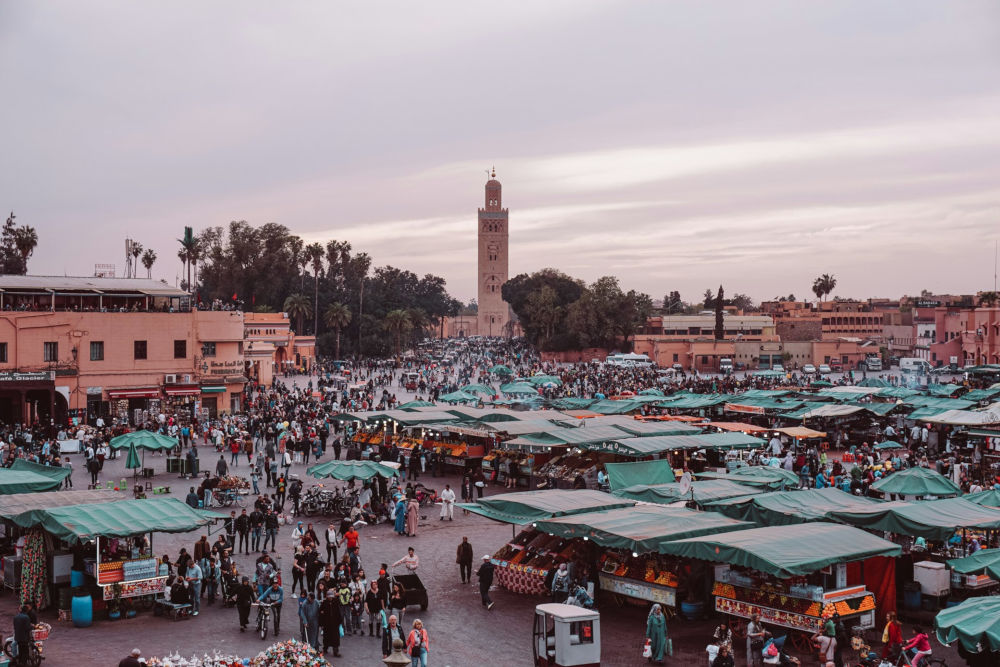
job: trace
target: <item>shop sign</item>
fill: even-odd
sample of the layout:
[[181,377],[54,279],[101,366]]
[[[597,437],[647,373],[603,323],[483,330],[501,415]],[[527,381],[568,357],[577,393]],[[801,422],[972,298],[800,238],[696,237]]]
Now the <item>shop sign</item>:
[[99,387],[87,387],[86,392],[88,396],[96,395],[97,396],[101,396],[103,393],[103,387],[97,386]]
[[[121,590],[121,598],[127,598],[159,594],[165,592],[167,577],[157,577],[157,578],[131,582],[124,582],[118,584]],[[106,601],[114,598],[114,586],[103,586],[103,599]]]
[[671,587],[657,585],[625,578],[616,577],[603,573],[599,573],[599,581],[601,589],[630,597],[649,601],[672,607],[676,605],[676,589]]
[[18,382],[54,381],[54,372],[50,371],[30,372],[2,371],[0,374],[0,382]]
[[724,411],[732,412],[754,414],[765,414],[765,408],[759,406],[745,405],[730,403],[726,403],[724,407]]
[[237,361],[221,362],[211,362],[209,365],[208,375],[215,376],[224,376],[231,375],[237,372],[242,372],[245,363],[242,359]]

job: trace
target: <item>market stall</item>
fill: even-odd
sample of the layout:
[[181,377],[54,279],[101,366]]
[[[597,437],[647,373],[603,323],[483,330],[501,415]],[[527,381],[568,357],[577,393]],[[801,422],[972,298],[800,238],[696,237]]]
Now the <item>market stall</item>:
[[761,526],[773,526],[788,525],[820,520],[830,520],[834,512],[857,509],[862,511],[885,504],[880,501],[853,495],[834,488],[823,488],[760,494],[713,505],[713,508],[729,517],[752,522]]
[[[60,505],[56,503],[32,503],[30,499],[19,509],[3,518],[30,533],[49,535],[52,540],[71,545],[82,545],[84,572],[94,578],[101,591],[101,598],[106,600],[155,595],[164,592],[166,577],[157,576],[156,558],[152,549],[152,534],[158,532],[186,532],[220,519],[223,515],[197,510],[174,498],[163,498],[136,500],[118,500],[116,496],[109,503],[99,496],[97,501],[76,505]],[[48,540],[41,542],[39,553],[33,555],[45,562]],[[25,569],[29,564],[29,553],[25,551]],[[42,566],[41,579],[47,577]]]
[[885,531],[914,538],[921,537],[927,540],[944,542],[963,529],[992,530],[1000,529],[1000,509],[981,506],[961,498],[948,498],[939,500],[907,502],[901,501],[880,503],[867,507],[833,511],[829,515],[831,519],[854,526],[871,530]]
[[[55,491],[61,487],[64,479],[72,471],[68,469],[44,466],[17,459],[11,468],[0,468],[0,495],[9,495],[39,492]],[[32,468],[49,468],[52,472],[59,473],[58,477]]]
[[397,469],[375,461],[355,460],[332,460],[309,467],[306,473],[317,478],[332,478],[343,481],[354,480],[368,480],[378,475],[387,479],[394,477],[397,473]]
[[[661,553],[717,563],[712,593],[715,611],[732,617],[731,626],[737,636],[745,636],[745,619],[758,612],[763,623],[794,630],[793,643],[809,646],[808,636],[817,631],[823,618],[837,611],[848,626],[875,627],[877,605],[880,616],[895,606],[895,588],[893,580],[894,557],[902,553],[899,546],[855,528],[824,522],[749,529],[665,542],[660,545]],[[847,568],[848,564],[864,560],[862,567]],[[867,589],[873,583],[884,588]]]
[[687,489],[679,482],[654,485],[635,485],[612,491],[613,495],[634,500],[652,503],[667,504],[692,501],[701,508],[708,503],[729,499],[752,497],[763,492],[760,488],[743,485],[727,480],[713,480],[693,481]]
[[723,479],[745,485],[771,489],[793,489],[798,487],[799,481],[798,477],[794,472],[780,468],[768,466],[750,466],[737,469],[729,473],[709,471],[697,473],[698,480],[711,479]]
[[167,453],[167,472],[176,472],[180,474],[191,474],[192,471],[186,470],[187,462],[185,457],[172,457],[168,454],[177,449],[179,445],[178,439],[169,437],[152,431],[143,430],[127,433],[111,438],[110,447],[115,450],[127,450],[132,446],[142,451],[142,460],[143,476],[148,477],[152,476],[153,470],[145,468],[144,459],[146,451],[163,452]]
[[933,470],[921,467],[913,467],[887,475],[882,479],[872,484],[871,489],[886,494],[886,497],[897,496],[903,499],[933,497],[942,498],[962,495],[961,489],[948,478]]
[[972,554],[961,558],[948,560],[946,564],[952,570],[951,583],[953,591],[966,592],[975,592],[993,589],[1000,584],[1000,549],[982,549]]
[[608,485],[611,491],[638,485],[661,485],[671,483],[676,479],[674,471],[668,460],[655,460],[653,461],[646,461],[605,464],[605,471],[608,477]]

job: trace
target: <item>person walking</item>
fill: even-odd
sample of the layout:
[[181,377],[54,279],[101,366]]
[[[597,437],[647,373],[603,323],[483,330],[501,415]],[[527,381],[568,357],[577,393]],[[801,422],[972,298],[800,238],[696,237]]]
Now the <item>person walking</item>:
[[564,562],[559,564],[552,581],[551,592],[551,602],[556,603],[564,603],[568,597],[570,588],[571,578],[567,563]]
[[765,630],[759,619],[759,614],[752,612],[750,621],[747,625],[746,631],[747,635],[746,639],[747,645],[747,667],[762,667],[763,661],[762,650],[763,650]]
[[479,579],[479,589],[481,597],[482,605],[491,611],[495,603],[489,597],[489,592],[493,582],[494,574],[494,568],[489,555],[482,556],[482,563],[478,569],[476,574]]
[[62,467],[68,470],[69,472],[64,480],[63,487],[65,489],[72,489],[73,485],[72,480],[73,467],[69,457],[66,456],[63,462]]
[[898,620],[895,612],[889,612],[886,619],[886,625],[883,632],[883,648],[881,656],[883,660],[890,660],[894,661],[900,652],[903,640],[902,633],[902,627]]
[[450,485],[446,484],[444,489],[441,493],[441,498],[442,504],[440,518],[441,522],[447,518],[449,521],[453,521],[453,513],[456,496],[453,490],[451,490]]
[[336,526],[331,522],[325,532],[326,552],[326,563],[336,563],[338,559],[338,542],[339,538]]
[[473,549],[468,540],[468,536],[463,536],[462,541],[457,547],[456,562],[460,567],[460,575],[462,583],[469,583],[471,580],[471,570],[473,559]]
[[249,622],[249,618],[251,607],[256,598],[253,589],[250,585],[248,576],[243,576],[239,584],[235,585],[235,595],[236,605],[239,616],[240,632],[245,632]]
[[319,621],[323,631],[323,653],[326,654],[327,649],[332,648],[334,657],[340,657],[340,652],[341,626],[343,621],[340,603],[336,591],[328,589],[319,610]]
[[319,650],[319,612],[320,606],[316,599],[313,591],[309,591],[306,601],[299,605],[299,618],[302,623],[306,633],[306,640],[314,649]]
[[26,665],[30,654],[30,644],[32,641],[32,631],[33,625],[30,613],[30,607],[27,605],[22,605],[18,614],[12,618],[14,634],[13,638],[18,648],[18,656],[16,664],[21,665]]
[[374,579],[369,582],[368,590],[365,593],[364,601],[368,617],[369,631],[369,636],[381,636],[381,630],[385,623],[384,618],[379,618],[384,611],[381,599],[379,593],[378,582]]
[[660,604],[653,604],[647,619],[646,637],[650,642],[652,654],[649,661],[654,661],[658,664],[664,664],[664,655],[666,650],[667,632],[666,620]]
[[276,548],[276,539],[279,525],[278,522],[277,515],[274,511],[268,510],[265,516],[264,522],[265,534],[263,548],[265,551],[267,548],[268,540],[270,540],[272,550]]
[[244,554],[249,554],[249,536],[251,524],[249,516],[245,508],[235,520],[235,529],[239,536],[239,543],[238,547],[234,548],[234,553],[239,553],[239,548],[243,548]]
[[427,661],[429,649],[429,637],[420,619],[414,619],[412,629],[407,638],[406,642],[407,652],[411,659],[411,667],[427,667]]
[[200,602],[202,586],[202,582],[204,575],[200,566],[198,560],[193,560],[186,570],[185,577],[189,584],[191,593],[192,616],[197,616],[200,611]]
[[249,523],[251,531],[251,549],[255,552],[260,551],[260,544],[265,518],[263,512],[256,508],[249,514]]
[[406,511],[406,532],[409,537],[416,537],[418,524],[419,512],[419,505],[417,500],[414,498],[409,500]]
[[383,633],[382,640],[382,649],[383,659],[388,657],[391,653],[393,649],[393,642],[398,639],[405,644],[406,639],[395,615],[390,615]]
[[219,459],[216,466],[216,473],[218,477],[223,477],[227,476],[228,472],[228,466],[225,460],[224,455],[220,455]]

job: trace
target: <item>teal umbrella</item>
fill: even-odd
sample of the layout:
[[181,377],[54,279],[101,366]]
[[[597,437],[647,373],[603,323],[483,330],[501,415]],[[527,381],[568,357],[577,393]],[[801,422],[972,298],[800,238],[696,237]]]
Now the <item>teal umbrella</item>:
[[509,376],[513,374],[510,368],[504,365],[496,365],[491,368],[489,372],[494,374],[503,375]]
[[480,393],[490,397],[496,396],[496,391],[491,387],[481,384],[471,384],[460,388],[462,389],[459,390],[467,393]]
[[875,445],[874,449],[879,450],[879,451],[886,450],[905,449],[906,447],[895,441],[888,440]]
[[377,475],[390,479],[397,474],[394,468],[372,461],[364,461],[352,460],[348,461],[334,460],[310,467],[306,472],[316,478],[330,477],[345,481],[354,479],[367,480]]
[[526,382],[518,382],[507,384],[501,386],[500,391],[505,394],[512,395],[537,395],[538,393],[537,388]]
[[970,556],[946,561],[948,567],[960,574],[986,574],[994,579],[1000,580],[1000,549],[981,549]]
[[397,409],[404,410],[411,410],[415,408],[428,407],[435,407],[435,404],[431,402],[420,400],[414,400],[397,406]]
[[984,651],[1000,651],[1000,597],[993,596],[971,598],[956,606],[939,612],[934,621],[934,627],[938,640],[946,645],[958,639],[964,649],[973,653]]
[[132,443],[128,449],[125,465],[126,469],[138,469],[142,466],[136,446]]

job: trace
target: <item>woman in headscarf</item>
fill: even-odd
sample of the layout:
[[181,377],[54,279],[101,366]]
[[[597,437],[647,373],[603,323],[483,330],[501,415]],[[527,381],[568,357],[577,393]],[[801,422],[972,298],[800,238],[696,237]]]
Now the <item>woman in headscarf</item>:
[[401,495],[397,500],[395,508],[395,517],[394,528],[396,533],[400,535],[405,535],[406,511],[406,504]]
[[653,604],[647,619],[646,638],[650,640],[652,654],[648,661],[655,661],[659,664],[664,664],[664,655],[666,647],[667,631],[666,620],[660,604]]
[[406,511],[406,532],[411,537],[415,537],[417,533],[419,506],[417,499],[411,499],[408,504]]

